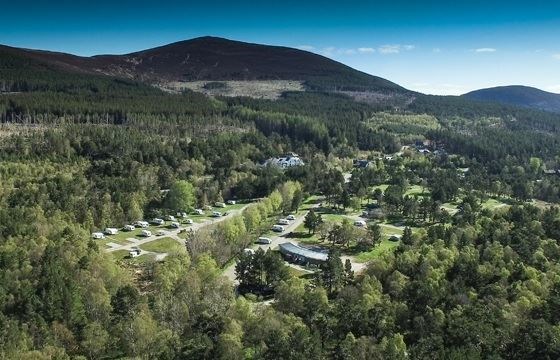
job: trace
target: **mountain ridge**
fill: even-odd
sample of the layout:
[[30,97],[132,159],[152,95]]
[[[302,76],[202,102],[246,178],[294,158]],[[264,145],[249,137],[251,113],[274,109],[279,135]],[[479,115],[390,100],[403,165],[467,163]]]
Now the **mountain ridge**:
[[173,43],[122,55],[103,54],[86,57],[65,53],[0,46],[0,50],[31,58],[63,70],[82,73],[114,76],[154,83],[205,80],[211,81],[228,80],[302,80],[310,90],[324,90],[375,91],[386,93],[406,93],[410,91],[388,80],[356,70],[346,65],[323,56],[302,50],[287,47],[256,44],[207,36]]
[[508,86],[501,86],[477,90],[464,94],[463,97],[473,100],[492,102],[496,102],[504,104],[513,105],[551,112],[560,113],[560,94],[553,93],[532,87],[520,85],[512,85]]

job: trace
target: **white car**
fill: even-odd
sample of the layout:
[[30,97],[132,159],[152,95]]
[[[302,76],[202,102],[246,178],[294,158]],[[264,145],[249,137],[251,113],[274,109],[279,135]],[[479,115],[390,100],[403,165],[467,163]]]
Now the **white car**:
[[258,244],[265,244],[267,245],[272,243],[272,240],[270,238],[264,237],[259,237],[256,242]]
[[133,225],[125,225],[123,229],[125,231],[133,231],[135,228],[135,226]]
[[129,255],[132,259],[133,258],[140,256],[141,252],[141,250],[139,249],[132,249],[129,251]]
[[289,215],[285,218],[288,220],[292,221],[296,219],[294,215]]
[[151,231],[147,230],[142,230],[141,235],[144,237],[148,237],[152,236],[152,235]]
[[191,219],[186,219],[185,222],[186,224],[191,225],[195,222]]

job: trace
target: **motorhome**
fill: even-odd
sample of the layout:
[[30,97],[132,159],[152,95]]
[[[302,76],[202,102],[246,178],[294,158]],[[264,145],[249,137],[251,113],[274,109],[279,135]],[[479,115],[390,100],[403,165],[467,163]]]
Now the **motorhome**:
[[92,233],[92,238],[95,239],[103,239],[105,238],[105,234],[101,232],[96,232]]
[[158,218],[154,218],[151,222],[153,224],[157,225],[161,225],[165,224],[165,221],[162,219]]
[[105,234],[110,235],[116,235],[118,233],[118,229],[114,228],[107,228],[104,230]]
[[141,235],[144,237],[148,237],[152,236],[152,235],[151,231],[147,230],[142,230]]
[[284,218],[280,219],[276,222],[280,225],[289,225],[290,223],[288,219],[282,219]]
[[256,242],[258,244],[262,244],[267,245],[272,243],[272,240],[270,238],[264,237],[259,237]]

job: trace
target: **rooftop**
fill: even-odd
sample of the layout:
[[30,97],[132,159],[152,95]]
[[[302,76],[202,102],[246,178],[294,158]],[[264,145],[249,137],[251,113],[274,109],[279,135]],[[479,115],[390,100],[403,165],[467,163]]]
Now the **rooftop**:
[[320,261],[326,261],[329,254],[311,250],[306,248],[301,247],[290,242],[286,242],[279,245],[280,250],[283,250],[293,254],[299,255],[309,259]]

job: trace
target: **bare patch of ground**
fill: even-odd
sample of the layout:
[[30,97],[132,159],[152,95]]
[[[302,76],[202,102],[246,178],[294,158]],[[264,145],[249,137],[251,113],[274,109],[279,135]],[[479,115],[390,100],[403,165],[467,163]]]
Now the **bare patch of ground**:
[[304,87],[302,81],[292,80],[250,80],[246,81],[201,81],[179,82],[170,82],[159,86],[165,90],[175,92],[187,89],[194,91],[203,93],[207,95],[214,96],[241,97],[247,97],[265,99],[278,99],[284,92],[293,91],[304,91]]

